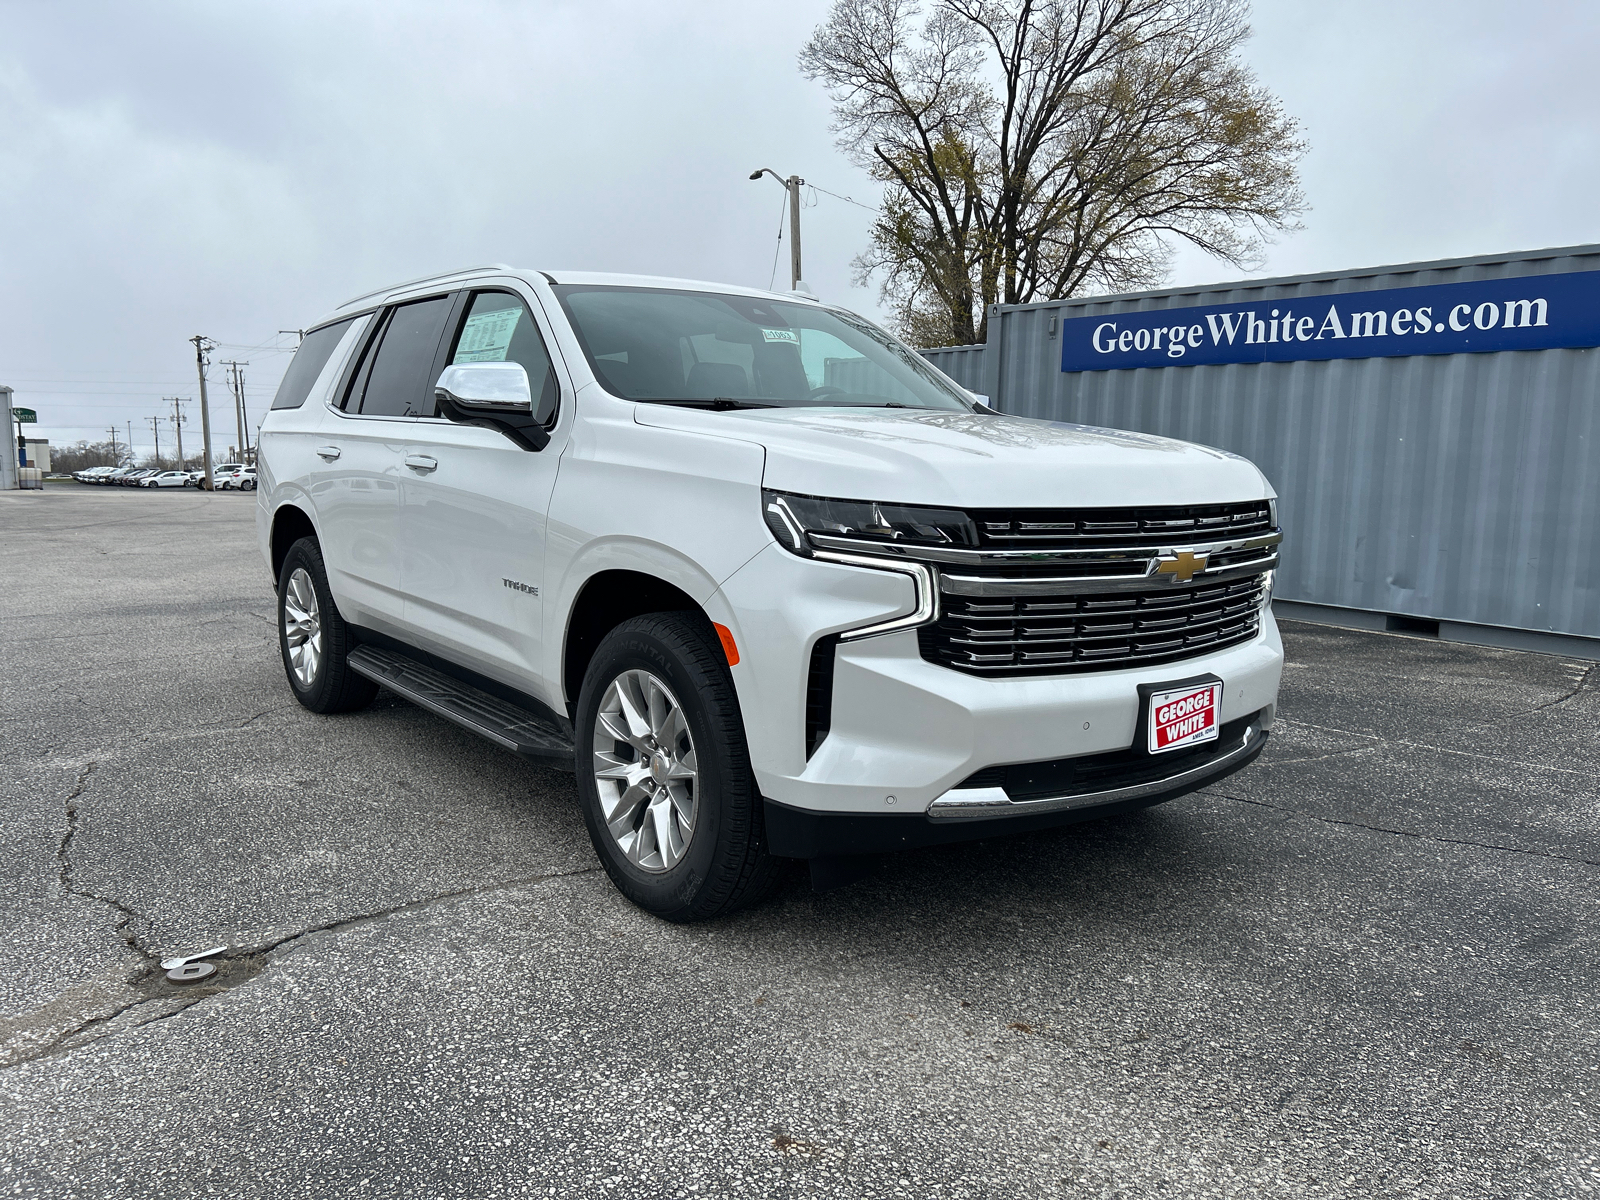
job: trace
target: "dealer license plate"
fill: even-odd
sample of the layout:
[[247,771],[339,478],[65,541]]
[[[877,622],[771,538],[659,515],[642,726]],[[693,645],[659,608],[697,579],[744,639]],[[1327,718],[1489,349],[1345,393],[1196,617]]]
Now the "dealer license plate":
[[1218,718],[1224,685],[1219,681],[1154,693],[1149,696],[1148,729],[1148,751],[1153,754],[1167,752],[1218,739],[1219,733]]

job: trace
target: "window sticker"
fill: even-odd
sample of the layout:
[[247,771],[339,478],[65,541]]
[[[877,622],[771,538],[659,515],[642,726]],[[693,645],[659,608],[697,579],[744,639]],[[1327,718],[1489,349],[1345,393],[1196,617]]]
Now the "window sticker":
[[765,341],[769,343],[784,343],[799,346],[799,336],[795,331],[786,329],[767,329],[763,328],[762,331]]
[[505,360],[518,321],[524,313],[519,306],[485,312],[475,312],[467,318],[453,362],[462,363]]

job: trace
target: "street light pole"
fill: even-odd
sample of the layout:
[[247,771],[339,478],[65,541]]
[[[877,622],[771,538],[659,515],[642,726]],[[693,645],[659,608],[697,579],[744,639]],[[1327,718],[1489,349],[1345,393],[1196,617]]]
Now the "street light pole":
[[796,174],[785,178],[768,168],[762,168],[752,173],[749,178],[757,181],[764,175],[769,175],[787,190],[789,198],[791,245],[791,290],[799,291],[802,287],[802,267],[800,221],[800,190],[805,181]]

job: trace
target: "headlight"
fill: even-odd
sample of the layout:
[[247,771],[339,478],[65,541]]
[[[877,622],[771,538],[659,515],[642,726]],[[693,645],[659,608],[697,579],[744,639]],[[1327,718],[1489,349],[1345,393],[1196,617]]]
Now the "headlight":
[[863,543],[888,543],[975,547],[978,543],[974,521],[961,510],[920,507],[869,501],[818,498],[763,490],[762,498],[765,521],[780,544],[795,553],[809,556],[813,550],[808,534],[844,538]]

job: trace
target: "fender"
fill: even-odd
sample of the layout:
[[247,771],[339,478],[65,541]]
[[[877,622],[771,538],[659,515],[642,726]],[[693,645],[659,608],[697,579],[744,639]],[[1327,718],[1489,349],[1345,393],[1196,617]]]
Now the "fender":
[[[564,672],[578,599],[589,582],[606,571],[628,571],[655,578],[685,594],[704,611],[712,607],[724,612],[726,602],[718,603],[720,581],[681,551],[661,543],[639,538],[619,536],[599,539],[583,548],[567,565],[560,579],[547,584],[551,594],[544,640],[545,657],[541,672],[551,684],[552,699],[566,706],[576,702],[576,695],[569,695]],[[726,615],[712,619],[729,620]]]

